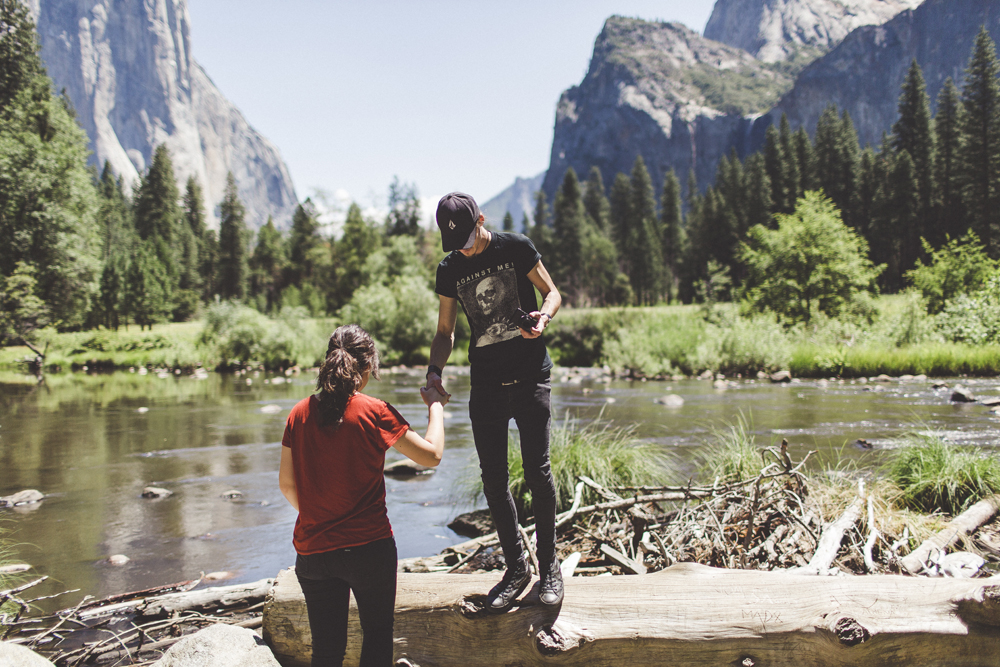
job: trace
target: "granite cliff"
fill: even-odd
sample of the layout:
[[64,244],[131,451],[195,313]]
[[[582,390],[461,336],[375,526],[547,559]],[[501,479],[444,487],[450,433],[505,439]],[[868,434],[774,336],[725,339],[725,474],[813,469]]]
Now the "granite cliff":
[[588,72],[580,85],[565,91],[558,102],[550,161],[543,188],[551,198],[568,167],[573,167],[583,179],[591,166],[598,165],[608,186],[617,172],[629,172],[637,154],[641,154],[657,188],[670,167],[684,180],[693,168],[699,182],[711,181],[718,160],[735,145],[742,153],[749,141],[754,117],[770,109],[792,85],[791,78],[740,49],[709,40],[681,24],[652,22],[611,16],[597,39]]
[[810,60],[840,43],[849,33],[860,26],[881,24],[907,9],[913,9],[920,5],[921,0],[718,0],[705,28],[704,37],[745,50],[762,61],[769,62]]
[[984,25],[995,41],[1000,40],[1000,0],[928,0],[917,9],[905,11],[883,25],[862,27],[854,31],[829,53],[804,69],[797,78],[795,85],[767,116],[757,121],[758,126],[777,121],[782,113],[787,113],[793,127],[804,126],[811,132],[824,108],[832,103],[850,113],[862,143],[879,144],[883,131],[889,131],[896,119],[900,87],[913,58],[921,66],[932,105],[946,78],[951,77],[960,87],[976,34]]
[[169,147],[181,188],[191,174],[202,183],[208,213],[213,217],[223,194],[227,172],[232,171],[247,212],[248,226],[259,227],[272,215],[278,225],[288,226],[297,200],[289,173],[276,147],[251,127],[238,109],[218,90],[207,74],[191,57],[190,20],[185,0],[30,0],[42,45],[42,56],[57,91],[64,89],[75,107],[79,121],[90,137],[94,163],[107,163],[130,184],[136,182],[151,160],[155,147],[163,142]]

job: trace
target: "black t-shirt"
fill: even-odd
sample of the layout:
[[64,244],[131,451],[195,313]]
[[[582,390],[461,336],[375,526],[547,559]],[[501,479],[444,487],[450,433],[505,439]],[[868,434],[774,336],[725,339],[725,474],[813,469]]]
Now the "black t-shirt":
[[439,295],[458,299],[470,323],[472,335],[469,345],[472,384],[487,384],[529,379],[540,376],[551,369],[552,363],[542,338],[529,339],[522,337],[517,322],[518,307],[529,313],[538,309],[535,289],[527,275],[542,258],[530,240],[522,234],[492,232],[490,243],[479,255],[468,258],[455,250],[441,261],[437,270],[436,291]]

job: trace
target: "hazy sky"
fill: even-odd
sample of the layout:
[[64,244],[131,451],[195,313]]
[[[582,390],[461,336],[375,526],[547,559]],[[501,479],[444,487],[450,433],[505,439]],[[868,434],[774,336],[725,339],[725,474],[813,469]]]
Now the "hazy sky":
[[447,191],[464,190],[484,202],[511,184],[516,176],[534,176],[548,167],[556,102],[563,90],[580,82],[587,71],[594,41],[607,17],[616,14],[654,20],[679,21],[701,33],[710,14],[714,0],[577,0],[573,2],[532,1],[302,0],[189,0],[194,56],[225,95],[240,108],[252,125],[277,145],[289,167],[301,200],[319,188],[352,198],[365,206],[382,205],[393,175],[417,186],[422,197],[435,200]]

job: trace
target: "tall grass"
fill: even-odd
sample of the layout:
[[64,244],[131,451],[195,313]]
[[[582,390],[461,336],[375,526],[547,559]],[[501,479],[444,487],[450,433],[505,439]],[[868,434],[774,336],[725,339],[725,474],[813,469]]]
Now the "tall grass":
[[[564,511],[571,506],[579,476],[584,475],[606,487],[668,484],[677,480],[673,465],[674,457],[657,445],[637,437],[635,425],[619,426],[608,420],[599,417],[585,424],[576,418],[569,418],[552,429],[550,445],[550,462],[556,490],[557,511]],[[512,432],[508,444],[508,465],[510,472],[510,487],[520,518],[531,515],[531,493],[525,481],[518,439]],[[465,485],[467,500],[476,501],[482,496],[482,483],[477,469],[470,468],[468,480]],[[584,488],[583,502],[586,504],[603,500],[589,486]]]
[[942,511],[953,515],[959,513],[975,502],[1000,490],[1000,461],[994,456],[970,448],[953,445],[937,434],[911,433],[905,439],[906,443],[884,467],[885,475],[900,489],[899,504],[910,509],[928,512]]
[[703,448],[704,453],[699,456],[703,460],[699,471],[710,482],[731,483],[751,479],[757,476],[764,466],[761,454],[763,448],[758,446],[753,429],[752,416],[740,412],[734,421],[719,425],[714,425],[709,428],[710,438]]

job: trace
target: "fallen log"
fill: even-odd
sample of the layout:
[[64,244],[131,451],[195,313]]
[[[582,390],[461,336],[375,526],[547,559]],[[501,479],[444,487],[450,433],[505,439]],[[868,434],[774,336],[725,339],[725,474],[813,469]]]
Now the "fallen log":
[[164,616],[190,610],[200,610],[251,604],[263,600],[270,590],[273,579],[264,579],[257,582],[158,595],[139,598],[107,605],[82,609],[79,614],[80,619],[85,620],[118,614],[135,612],[142,617]]
[[1000,496],[993,495],[975,504],[953,520],[943,529],[925,541],[915,550],[900,560],[901,566],[909,573],[916,574],[922,571],[926,565],[927,561],[935,552],[942,551],[951,546],[961,538],[969,535],[992,518],[1000,509]]
[[[867,667],[934,665],[942,667],[1000,665],[1000,576],[984,579],[931,579],[889,575],[817,578],[786,573],[720,569],[685,563],[642,577],[575,577],[565,580],[566,598],[558,609],[539,604],[536,581],[511,612],[497,616],[485,612],[485,592],[498,581],[496,575],[399,574],[395,623],[395,656],[416,667],[478,666],[555,664],[594,667],[638,664],[649,665],[842,666]],[[309,665],[311,639],[305,605],[293,569],[280,572],[264,606],[263,635],[284,667]],[[356,610],[352,603],[346,665],[358,665],[361,635]]]

